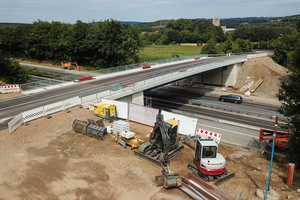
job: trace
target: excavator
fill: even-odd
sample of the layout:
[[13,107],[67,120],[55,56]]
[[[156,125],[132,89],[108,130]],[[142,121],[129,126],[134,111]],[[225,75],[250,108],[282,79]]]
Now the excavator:
[[[275,144],[275,146],[285,149],[288,149],[290,144],[289,142],[290,138],[294,135],[292,133],[281,131],[276,131]],[[262,128],[260,130],[259,141],[261,141],[268,140],[270,144],[271,143],[273,142],[273,138],[274,130],[270,129],[266,129]]]
[[200,137],[200,136],[193,140],[196,142],[194,161],[194,162],[188,165],[188,169],[196,175],[201,178],[205,181],[209,182],[213,180],[213,179],[217,179],[216,183],[214,184],[218,185],[234,177],[235,176],[235,172],[228,174],[226,167],[226,161],[224,157],[220,154],[218,152],[218,145],[216,141],[210,138],[206,139]]
[[159,108],[159,112],[156,117],[156,121],[154,126],[150,134],[149,141],[145,143],[140,146],[138,151],[135,151],[135,155],[143,159],[145,159],[162,168],[162,175],[155,177],[157,187],[158,186],[162,186],[166,188],[180,187],[182,185],[182,181],[180,176],[171,172],[168,165],[169,161],[173,159],[181,153],[182,153],[184,147],[179,144],[179,137],[178,128],[179,122],[174,119],[171,119],[164,121],[163,114],[162,116],[161,111]]
[[66,69],[69,70],[74,69],[74,67],[75,65],[78,71],[83,70],[78,66],[77,62],[73,62],[64,61],[60,62],[62,63],[62,69]]

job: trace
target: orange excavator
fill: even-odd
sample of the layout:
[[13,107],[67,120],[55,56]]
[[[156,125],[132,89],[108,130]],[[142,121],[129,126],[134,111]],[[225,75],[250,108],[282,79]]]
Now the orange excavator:
[[[280,131],[276,131],[275,144],[275,146],[286,149],[290,148],[289,147],[289,140],[293,134],[288,132]],[[274,130],[269,129],[265,129],[261,128],[260,130],[259,141],[268,140],[271,144],[273,139],[272,135],[274,134]]]
[[60,62],[62,63],[62,69],[65,69],[70,70],[74,69],[74,67],[75,65],[78,71],[79,71],[83,70],[78,66],[77,62],[73,62],[64,61]]

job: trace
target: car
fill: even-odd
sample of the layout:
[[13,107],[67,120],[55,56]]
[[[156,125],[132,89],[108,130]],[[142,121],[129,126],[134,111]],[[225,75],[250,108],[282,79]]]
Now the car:
[[222,95],[219,97],[219,101],[224,101],[236,103],[242,103],[243,99],[240,95],[237,95],[232,94],[228,95]]

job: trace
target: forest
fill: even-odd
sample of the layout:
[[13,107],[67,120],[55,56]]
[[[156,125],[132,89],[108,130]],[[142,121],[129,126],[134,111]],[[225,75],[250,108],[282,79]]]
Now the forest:
[[139,37],[140,31],[136,25],[131,26],[127,24],[122,25],[119,21],[109,20],[95,24],[89,24],[78,21],[73,25],[57,22],[50,22],[38,20],[32,24],[20,26],[0,26],[0,49],[5,56],[24,59],[47,60],[57,64],[64,60],[71,61],[76,61],[81,64],[97,68],[97,67],[106,68],[124,65],[134,63],[138,61],[137,53],[141,46]]

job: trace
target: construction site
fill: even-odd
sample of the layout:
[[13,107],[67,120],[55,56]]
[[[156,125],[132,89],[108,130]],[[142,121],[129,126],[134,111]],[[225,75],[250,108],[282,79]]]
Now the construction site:
[[[190,137],[179,135],[177,128],[180,123],[174,119],[169,119],[159,110],[154,124],[150,126],[127,120],[118,120],[115,105],[95,103],[92,110],[78,107],[70,108],[68,112],[57,112],[49,118],[42,117],[20,127],[10,135],[7,130],[0,130],[1,151],[0,156],[0,199],[137,199],[258,199],[263,199],[267,184],[270,163],[270,159],[264,154],[254,152],[249,149],[233,145],[229,142],[214,140],[210,138]],[[255,98],[268,98],[274,101],[277,88],[270,90],[270,86],[280,82],[285,77],[286,71],[280,68],[268,58],[247,62],[247,68],[242,66],[235,89],[236,94],[244,94],[247,89],[247,81],[257,80],[264,74],[264,81],[257,91]],[[274,162],[273,166],[268,199],[300,199],[300,193],[287,187],[286,182],[288,165],[281,162]],[[272,71],[273,76],[265,75],[268,70]],[[17,95],[10,94],[2,98],[9,98]],[[218,92],[223,95],[228,92]]]

